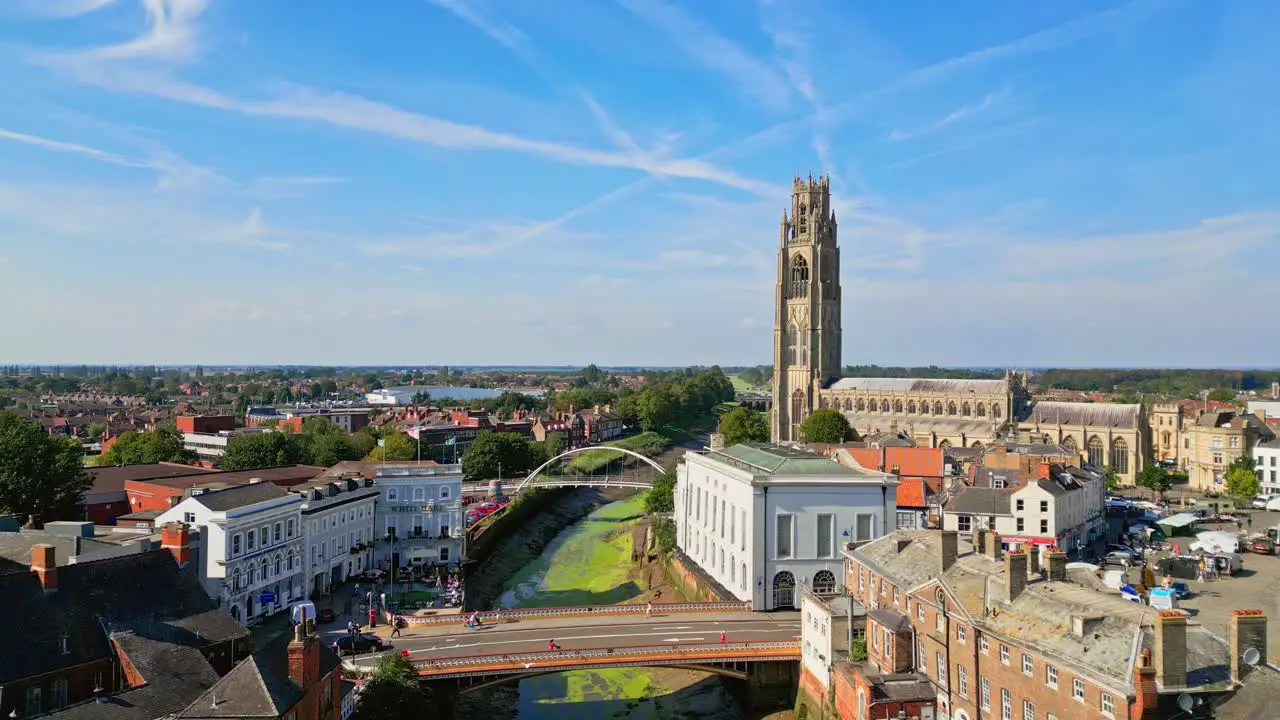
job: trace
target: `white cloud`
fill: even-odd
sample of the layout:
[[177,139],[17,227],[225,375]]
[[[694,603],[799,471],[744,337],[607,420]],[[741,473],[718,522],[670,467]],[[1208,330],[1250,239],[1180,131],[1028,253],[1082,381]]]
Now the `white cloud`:
[[894,129],[888,136],[889,142],[899,142],[937,133],[946,129],[955,124],[970,120],[994,109],[1005,105],[1009,102],[1011,93],[1006,90],[996,93],[988,93],[978,102],[962,106],[951,111],[938,120],[932,122],[917,130],[910,130]]
[[22,0],[21,6],[24,11],[45,17],[64,18],[77,17],[93,13],[115,3],[118,0]]
[[157,186],[162,189],[177,190],[191,190],[214,184],[225,184],[229,181],[210,168],[192,163],[160,146],[153,146],[151,157],[144,159],[132,158],[97,148],[4,129],[0,129],[0,141],[11,141],[55,152],[71,154],[122,167],[154,170],[158,173]]
[[323,175],[301,175],[299,176],[263,176],[252,179],[244,189],[244,194],[250,197],[263,200],[284,199],[301,197],[313,190],[345,183],[345,178]]
[[108,163],[126,167],[146,167],[145,163],[127,158],[120,155],[92,147],[4,129],[0,129],[0,140],[4,140],[33,146],[52,151],[78,155]]
[[748,51],[685,14],[680,8],[660,0],[617,0],[624,8],[668,37],[687,55],[707,69],[721,74],[739,86],[739,92],[762,101],[769,109],[781,109],[786,107],[791,98],[791,92],[787,83],[773,67],[751,55]]
[[184,60],[193,57],[198,50],[196,21],[208,6],[210,0],[139,0],[147,15],[148,28],[145,33],[129,41],[119,44],[100,47],[84,53],[84,58],[91,61],[152,59],[167,60]]
[[434,5],[451,13],[474,27],[495,42],[515,54],[528,65],[541,73],[545,72],[541,60],[524,33],[513,25],[492,16],[482,2],[475,0],[425,0],[430,4]]

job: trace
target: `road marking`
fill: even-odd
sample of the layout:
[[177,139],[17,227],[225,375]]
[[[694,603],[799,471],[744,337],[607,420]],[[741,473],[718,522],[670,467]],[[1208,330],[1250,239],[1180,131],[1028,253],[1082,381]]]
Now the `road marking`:
[[[412,653],[426,653],[439,649],[450,650],[455,649],[501,645],[517,645],[533,643],[545,643],[556,638],[551,636],[541,638],[531,638],[496,640],[491,641],[452,645],[442,648],[402,648]],[[588,640],[613,639],[639,637],[652,637],[667,634],[666,632],[649,633],[631,633],[577,636],[558,636],[561,642],[574,642]],[[688,637],[684,638],[665,638],[662,642],[694,641],[705,640],[701,637]],[[735,633],[735,637],[766,634],[768,631],[746,631],[740,630]],[[529,651],[511,651],[516,654]],[[582,649],[601,649],[599,648],[578,648]]]
[[664,639],[664,642],[680,642],[685,640],[692,641],[700,641],[705,639],[701,637],[697,637],[695,638],[668,638]]

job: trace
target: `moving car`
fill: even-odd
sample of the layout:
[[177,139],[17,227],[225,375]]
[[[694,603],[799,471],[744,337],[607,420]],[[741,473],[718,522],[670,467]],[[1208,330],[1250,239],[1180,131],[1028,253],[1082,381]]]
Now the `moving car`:
[[330,607],[319,608],[317,615],[317,623],[329,623],[335,621],[335,615],[334,610]]
[[379,637],[367,634],[360,634],[355,636],[345,635],[334,641],[340,655],[362,654],[382,651],[390,647]]

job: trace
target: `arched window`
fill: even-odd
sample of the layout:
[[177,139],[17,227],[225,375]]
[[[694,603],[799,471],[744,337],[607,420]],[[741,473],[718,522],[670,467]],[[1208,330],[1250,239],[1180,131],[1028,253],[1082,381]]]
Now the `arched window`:
[[729,566],[730,572],[731,578],[730,576],[731,583],[736,583],[737,579],[737,566],[736,557],[732,554],[730,555]]
[[1128,466],[1129,461],[1127,444],[1123,438],[1116,438],[1112,443],[1111,465],[1114,471],[1118,474],[1127,474],[1129,470]]
[[970,448],[977,449],[983,449],[984,445],[979,441],[975,441],[970,444]]
[[966,402],[962,406],[962,416],[967,417],[971,416],[971,408],[970,404]]
[[798,341],[798,330],[796,326],[792,324],[787,331],[786,340],[786,346],[784,354],[784,359],[787,364],[796,364]]
[[939,416],[943,414],[943,407],[941,401],[935,401],[933,404],[933,414]]
[[1001,410],[1000,405],[996,404],[992,404],[992,417],[996,419],[1001,418]]
[[866,409],[865,402],[862,398],[857,398],[855,407],[857,411],[860,412],[864,411]]
[[804,406],[804,392],[798,389],[792,393],[791,406],[791,422],[796,425],[803,420]]
[[294,555],[294,551],[291,549],[287,552],[286,561],[288,571],[292,572],[294,569],[294,564],[295,560]]
[[809,271],[808,264],[804,257],[798,254],[792,257],[790,273],[790,290],[788,297],[792,299],[808,297]]
[[827,570],[821,570],[814,574],[813,583],[814,592],[821,594],[830,594],[836,592],[836,580],[833,573]]
[[251,562],[247,569],[247,585],[251,586],[255,584],[255,567]]
[[1072,436],[1068,436],[1063,439],[1061,445],[1074,455],[1078,455],[1078,447],[1075,440]]
[[274,572],[276,576],[282,575],[283,570],[283,559],[281,555],[277,554],[274,558]]
[[895,400],[893,404],[893,412],[899,414],[903,412],[903,403],[899,400]]
[[748,579],[746,563],[744,561],[741,565],[741,573],[740,578],[741,586],[744,591],[747,589],[747,581]]
[[843,401],[843,408],[846,413],[852,410],[852,402],[850,398],[846,397]]
[[241,570],[238,566],[233,573],[233,590],[237,592],[241,589],[242,585],[242,574]]
[[777,573],[773,579],[772,585],[774,604],[774,608],[781,609],[787,609],[794,608],[795,602],[795,580],[792,573],[784,570]]
[[798,209],[796,218],[798,230],[798,232],[803,233],[807,232],[807,213],[808,211],[805,203],[800,203]]
[[819,408],[827,408],[828,404],[827,403],[827,399],[825,395],[819,395]]
[[885,412],[886,413],[890,411],[890,402],[886,399],[882,399],[880,402],[880,408],[881,412]]
[[938,449],[950,449],[952,446],[950,440],[942,440],[938,445]]
[[1096,436],[1092,436],[1088,442],[1088,453],[1087,460],[1088,464],[1098,468],[1104,467],[1105,461],[1105,446],[1102,440]]
[[986,406],[980,402],[976,407],[976,411],[977,417],[981,418],[986,416]]
[[260,575],[261,579],[265,581],[269,576],[268,572],[269,568],[267,559],[263,558],[259,564]]
[[799,336],[799,346],[800,350],[798,363],[802,365],[809,365],[809,351],[808,342],[810,333],[805,329],[800,331]]
[[907,402],[906,411],[909,414],[916,414],[917,408],[915,401],[912,400]]
[[956,416],[956,404],[952,401],[947,404],[947,416]]

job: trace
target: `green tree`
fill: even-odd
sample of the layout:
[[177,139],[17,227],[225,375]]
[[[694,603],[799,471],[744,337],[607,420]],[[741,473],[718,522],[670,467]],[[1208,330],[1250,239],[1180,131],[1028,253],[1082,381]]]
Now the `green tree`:
[[1230,388],[1215,388],[1207,393],[1207,399],[1214,402],[1231,403],[1235,403],[1237,399],[1237,392]]
[[0,412],[0,512],[16,515],[39,527],[47,521],[80,517],[79,511],[84,493],[90,488],[93,479],[83,468],[83,451],[79,443],[73,439],[48,435],[40,425],[8,412]]
[[237,435],[228,442],[225,453],[220,459],[218,464],[220,468],[228,470],[244,470],[300,464],[307,460],[304,447],[298,436],[284,432],[271,431],[261,433]]
[[1152,490],[1162,497],[1173,486],[1173,478],[1167,470],[1158,464],[1152,463],[1143,469],[1136,477],[1136,485]]
[[721,416],[717,431],[723,435],[726,446],[738,444],[769,441],[770,429],[764,414],[750,409],[744,406],[739,406]]
[[661,475],[655,478],[652,487],[645,496],[645,511],[650,513],[674,512],[674,492],[677,478],[674,468],[669,468]]
[[587,383],[593,385],[598,383],[603,379],[604,375],[600,369],[594,364],[590,364],[584,368],[582,375],[583,380]]
[[676,528],[674,520],[667,518],[659,518],[653,524],[654,533],[659,551],[664,554],[668,554],[674,551],[676,547]]
[[418,459],[419,442],[397,427],[382,433],[379,439],[383,443],[379,447],[376,442],[368,454],[363,459],[367,461],[377,461],[381,460],[394,461],[409,461]]
[[368,681],[363,688],[352,720],[414,720],[434,716],[437,710],[431,692],[420,682],[413,664],[399,652],[382,656]]
[[616,412],[622,419],[624,424],[628,427],[634,428],[639,425],[640,421],[639,408],[639,394],[624,395],[620,397],[615,408]]
[[563,434],[558,432],[546,433],[546,437],[543,443],[546,450],[546,454],[548,459],[556,457],[564,452],[566,443]]
[[174,428],[159,428],[155,430],[145,432],[129,431],[120,435],[103,456],[102,464],[116,466],[165,462],[193,463],[199,459],[194,451],[185,449],[183,435]]
[[471,479],[485,479],[498,477],[500,473],[504,477],[509,478],[531,469],[532,454],[528,443],[517,433],[502,433],[490,432],[478,435],[464,453],[461,462],[464,475]]
[[1119,476],[1113,468],[1109,466],[1106,466],[1102,469],[1104,474],[1103,479],[1104,486],[1107,491],[1114,491],[1119,487],[1120,481]]
[[856,434],[842,413],[830,408],[818,408],[801,424],[801,433],[805,442],[814,443],[840,443],[856,439]]
[[752,386],[760,385],[764,381],[764,376],[759,368],[752,367],[741,371],[738,375],[741,380]]
[[95,441],[100,439],[105,434],[107,427],[104,423],[98,422],[88,424],[87,431],[88,436]]
[[1225,473],[1225,481],[1227,492],[1235,501],[1238,506],[1247,506],[1250,500],[1258,494],[1260,488],[1260,484],[1252,457],[1242,455],[1232,462]]
[[647,431],[655,431],[672,423],[679,417],[681,409],[680,400],[673,391],[672,386],[665,384],[648,387],[640,393],[637,404],[637,411],[641,428]]

